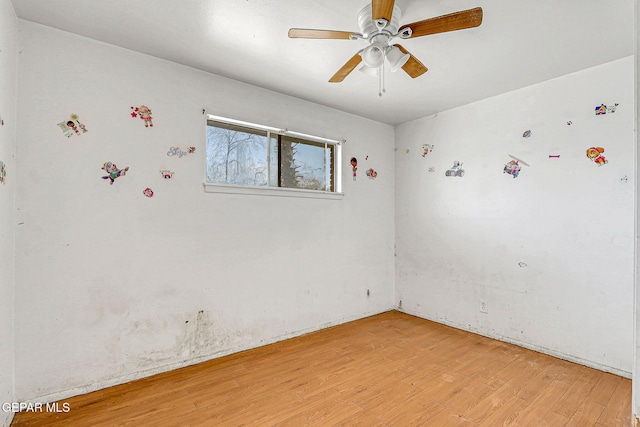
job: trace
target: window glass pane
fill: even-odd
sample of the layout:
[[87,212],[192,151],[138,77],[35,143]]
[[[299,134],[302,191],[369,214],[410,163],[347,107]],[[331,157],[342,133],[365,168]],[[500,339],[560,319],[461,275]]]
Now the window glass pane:
[[280,140],[280,171],[281,175],[280,186],[284,187],[326,191],[327,185],[326,162],[325,145],[282,136]]
[[304,136],[284,135],[279,131],[269,131],[271,128],[233,120],[215,119],[211,116],[207,122],[206,171],[206,184],[232,184],[237,186],[260,187],[279,187],[332,192],[336,192],[336,157],[340,152],[340,147],[329,143],[315,141],[314,136],[307,140]]
[[270,173],[269,182],[269,186],[278,187],[278,139],[276,135],[271,134],[269,142],[269,169]]
[[327,185],[327,191],[335,191],[334,172],[334,147],[331,145],[326,145],[325,158],[326,164],[325,177]]
[[256,186],[266,186],[268,178],[267,157],[267,132],[214,122],[208,122],[207,131],[207,182],[211,183]]

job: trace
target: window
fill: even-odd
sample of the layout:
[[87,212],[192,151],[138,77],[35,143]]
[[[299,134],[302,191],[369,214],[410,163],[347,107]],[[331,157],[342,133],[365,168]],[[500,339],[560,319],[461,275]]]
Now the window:
[[[340,174],[336,167],[340,153],[340,142],[236,121],[209,116],[207,123],[206,159],[207,163],[205,188],[209,191],[222,192],[236,192],[256,194],[266,194],[261,189],[276,190],[276,195],[298,195],[304,191],[308,197],[315,197],[309,193],[320,194],[340,194]],[[278,190],[290,191],[285,194]],[[295,194],[290,190],[296,190]]]

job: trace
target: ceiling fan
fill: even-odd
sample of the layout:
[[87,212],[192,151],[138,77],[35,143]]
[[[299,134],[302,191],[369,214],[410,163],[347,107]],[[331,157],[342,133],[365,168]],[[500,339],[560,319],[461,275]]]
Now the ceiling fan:
[[379,97],[384,91],[384,59],[390,63],[392,72],[402,68],[410,77],[415,78],[425,73],[427,69],[420,61],[399,44],[390,44],[391,40],[397,37],[406,39],[476,27],[482,23],[483,13],[482,8],[478,7],[416,22],[410,24],[399,26],[401,11],[394,0],[372,0],[371,4],[364,7],[358,14],[358,21],[360,32],[291,28],[288,33],[289,38],[367,40],[370,45],[359,51],[340,68],[331,78],[329,82],[335,83],[343,81],[362,61],[361,72],[379,76]]

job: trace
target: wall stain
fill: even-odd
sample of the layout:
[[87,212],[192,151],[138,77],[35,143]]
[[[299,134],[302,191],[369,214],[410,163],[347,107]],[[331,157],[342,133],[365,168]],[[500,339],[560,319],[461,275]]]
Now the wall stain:
[[214,323],[208,311],[200,310],[196,313],[195,318],[187,320],[184,324],[183,336],[178,337],[178,353],[184,357],[190,357],[210,354],[216,348],[216,339],[214,331]]
[[[149,318],[126,322],[120,334],[109,342],[108,347],[111,353],[119,355],[115,362],[121,365],[121,374],[160,368],[164,366],[185,363],[196,359],[200,360],[212,358],[229,350],[233,339],[226,331],[220,329],[210,311],[200,310],[170,314],[163,318]],[[238,332],[238,337],[245,337],[244,333]]]

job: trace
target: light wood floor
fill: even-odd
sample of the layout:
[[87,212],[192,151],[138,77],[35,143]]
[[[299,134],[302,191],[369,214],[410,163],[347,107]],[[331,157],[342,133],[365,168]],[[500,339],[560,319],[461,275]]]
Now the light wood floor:
[[65,400],[71,406],[68,413],[17,413],[12,426],[297,426],[491,426],[591,426],[610,427],[631,425],[631,380],[393,311],[282,342]]

